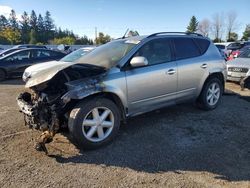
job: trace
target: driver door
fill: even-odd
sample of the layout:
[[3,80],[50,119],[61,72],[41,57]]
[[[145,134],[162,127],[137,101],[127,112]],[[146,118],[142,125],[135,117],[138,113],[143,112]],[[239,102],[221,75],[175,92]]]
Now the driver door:
[[172,44],[171,40],[166,38],[167,39],[155,39],[145,44],[137,51],[133,57],[137,56],[141,56],[145,57],[148,61],[148,65],[141,67],[130,67],[130,69],[126,71],[127,91],[129,110],[129,114],[137,114],[156,109],[165,106],[170,105],[175,103],[175,99],[177,88],[177,67],[176,63],[173,59],[172,50]]

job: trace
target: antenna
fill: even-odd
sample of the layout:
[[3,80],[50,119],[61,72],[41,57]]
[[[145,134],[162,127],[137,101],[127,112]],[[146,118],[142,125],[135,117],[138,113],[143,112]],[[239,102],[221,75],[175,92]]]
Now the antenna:
[[129,30],[129,27],[124,34],[122,38],[123,39],[124,39],[126,35]]

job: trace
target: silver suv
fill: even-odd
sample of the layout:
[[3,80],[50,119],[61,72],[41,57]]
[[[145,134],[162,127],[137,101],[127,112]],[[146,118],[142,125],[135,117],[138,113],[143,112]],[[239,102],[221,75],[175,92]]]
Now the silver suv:
[[226,79],[226,65],[218,50],[210,40],[198,34],[190,33],[171,33],[165,32],[150,35],[118,39],[101,46],[71,62],[70,57],[58,62],[49,62],[32,66],[26,69],[23,76],[26,86],[31,89],[31,93],[27,92],[20,94],[17,99],[20,110],[25,114],[25,125],[44,131],[38,141],[37,149],[47,151],[44,144],[52,140],[55,133],[62,127],[68,127],[72,136],[80,146],[90,149],[96,148],[111,141],[118,132],[121,121],[133,116],[164,107],[187,101],[196,101],[199,107],[208,110],[216,108],[220,101],[224,88],[224,83]]

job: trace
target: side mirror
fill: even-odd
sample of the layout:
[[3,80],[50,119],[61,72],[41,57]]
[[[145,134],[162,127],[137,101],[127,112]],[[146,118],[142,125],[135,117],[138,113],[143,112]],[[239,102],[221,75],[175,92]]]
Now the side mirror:
[[130,65],[133,67],[140,67],[148,65],[148,61],[145,57],[141,56],[136,56],[138,57],[133,57],[130,62]]

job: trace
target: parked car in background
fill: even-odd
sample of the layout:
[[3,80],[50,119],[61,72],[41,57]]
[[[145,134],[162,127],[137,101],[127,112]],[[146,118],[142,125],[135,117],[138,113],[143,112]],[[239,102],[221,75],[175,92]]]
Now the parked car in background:
[[250,49],[250,45],[246,46],[245,46],[238,50],[232,51],[230,55],[232,55],[232,59],[229,60],[231,60],[235,58],[236,58],[247,49]]
[[[55,74],[65,68],[69,66],[75,61],[76,61],[93,50],[94,50],[95,47],[83,47],[85,48],[81,48],[69,54],[64,57],[59,61],[52,61],[41,63],[36,64],[31,66],[26,69],[23,75],[23,80],[26,80],[28,76],[29,78],[38,77],[40,76],[40,79],[49,79]],[[75,71],[72,70],[70,75],[75,77],[79,76],[79,72]],[[52,73],[49,76],[48,75],[47,77],[48,73]],[[40,71],[35,71],[35,70],[39,70]],[[45,76],[44,77],[44,78],[41,77]],[[45,81],[47,80],[42,80]]]
[[6,50],[1,51],[0,53],[0,57],[6,56],[7,55],[13,52],[21,49],[30,48],[38,48],[47,49],[47,47],[43,45],[37,45],[25,44],[23,45],[17,45],[13,47]]
[[245,78],[247,73],[250,71],[250,49],[246,49],[245,51],[240,54],[238,58],[235,59],[228,62],[227,65],[228,74],[227,76],[227,80],[239,82],[241,81],[241,79]]
[[24,71],[27,67],[36,63],[46,62],[47,61],[58,60],[65,56],[66,54],[57,51],[45,49],[35,48],[28,48],[24,49],[19,49],[5,56],[0,58],[0,80],[5,80],[6,78],[13,77],[17,77],[22,76],[22,75]]
[[[229,56],[231,51],[227,49],[228,43],[215,43],[215,46],[218,48],[224,58],[224,55],[225,55],[227,58]],[[223,56],[223,52],[224,54]]]
[[24,48],[41,48],[46,49],[48,48],[44,45],[39,45],[27,44],[23,44],[21,45],[17,45],[11,48],[19,48],[17,49]]
[[245,46],[239,50],[239,55],[248,49],[250,49],[250,45],[247,45]]
[[250,46],[250,41],[244,41],[242,44],[242,48],[246,46]]
[[118,39],[98,47],[89,53],[72,62],[58,62],[56,66],[45,71],[37,66],[32,66],[26,69],[23,78],[26,83],[25,87],[31,89],[33,94],[26,92],[20,94],[17,100],[19,106],[25,117],[26,125],[45,131],[40,138],[36,148],[46,152],[45,142],[52,140],[55,133],[64,125],[68,125],[71,135],[81,147],[93,149],[108,143],[117,135],[121,120],[160,108],[191,100],[197,102],[198,106],[206,110],[215,109],[219,104],[224,88],[224,83],[226,79],[226,65],[218,50],[209,39],[194,33],[173,33],[165,32],[149,35]]
[[227,46],[227,50],[236,51],[234,50],[239,50],[242,46],[240,42],[232,42]]
[[6,50],[5,50],[1,52],[0,53],[0,57],[3,57],[15,51],[20,50],[19,48],[11,48]]

